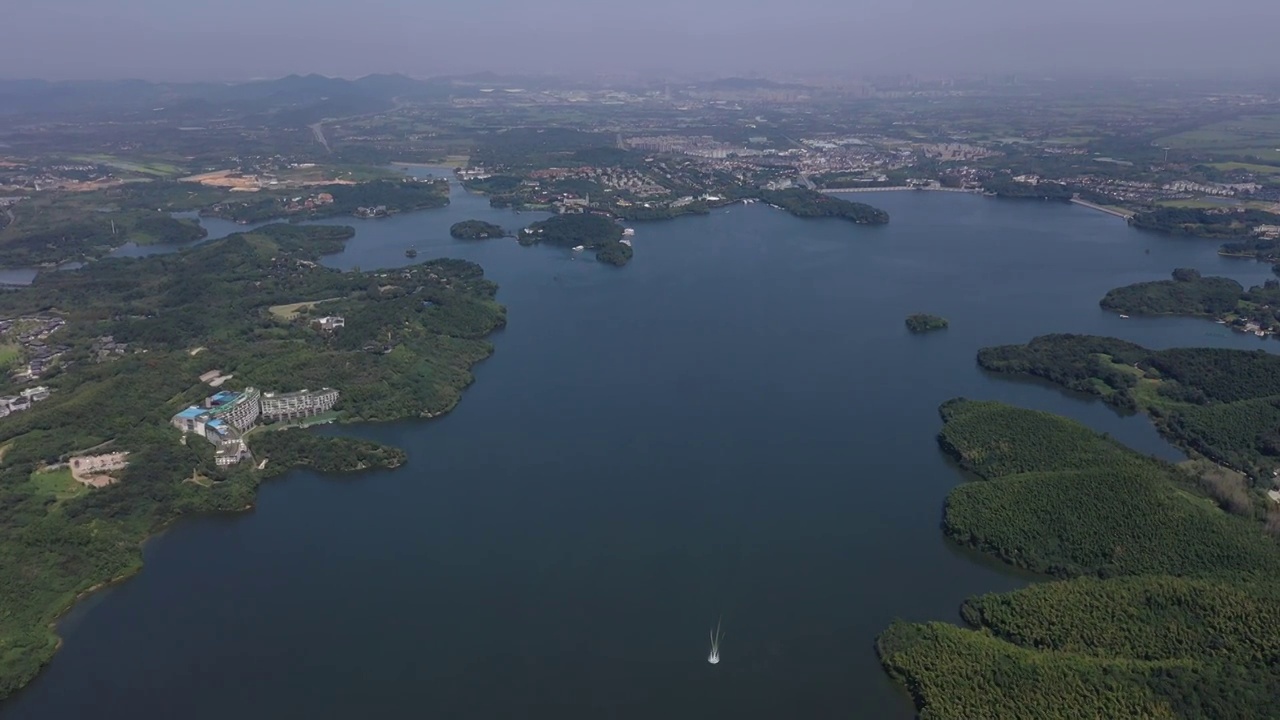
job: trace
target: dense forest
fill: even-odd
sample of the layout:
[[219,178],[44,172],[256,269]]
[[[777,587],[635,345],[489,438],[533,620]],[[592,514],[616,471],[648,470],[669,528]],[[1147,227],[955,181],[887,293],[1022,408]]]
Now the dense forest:
[[450,235],[457,239],[486,239],[503,237],[507,234],[502,227],[495,224],[477,220],[466,220],[453,224],[450,228]]
[[167,213],[150,210],[117,210],[112,212],[72,213],[58,215],[56,220],[49,220],[47,216],[23,217],[0,233],[0,262],[12,266],[32,266],[49,265],[100,258],[126,243],[132,242],[139,245],[188,243],[201,239],[208,234],[195,220],[174,218]]
[[949,323],[945,318],[935,315],[920,313],[916,313],[908,316],[905,320],[906,327],[913,333],[922,333],[944,329],[948,327]]
[[1055,182],[1042,181],[1034,184],[1014,181],[1011,176],[1003,175],[991,178],[983,183],[984,191],[1003,198],[1018,199],[1036,199],[1043,200],[1068,201],[1072,199],[1073,193],[1072,189],[1066,185]]
[[1280,215],[1258,210],[1229,208],[1218,209],[1176,208],[1164,207],[1136,214],[1130,221],[1134,227],[1172,234],[1214,238],[1248,238],[1256,226],[1266,224],[1273,225],[1280,224]]
[[524,245],[543,243],[564,247],[580,247],[596,250],[596,260],[617,266],[625,265],[632,258],[632,247],[622,242],[624,228],[611,218],[594,214],[563,214],[533,223],[517,236],[520,243]]
[[1280,697],[1270,673],[1280,653],[1280,634],[1267,620],[1279,606],[1280,548],[1250,519],[1233,517],[1187,491],[1179,469],[1141,455],[1066,418],[997,403],[954,400],[943,405],[942,447],[979,480],[957,487],[947,499],[943,529],[954,540],[1018,566],[1071,579],[1036,584],[1019,591],[969,599],[961,612],[972,630],[941,623],[895,623],[876,642],[884,668],[910,691],[922,718],[1018,717],[1023,718],[1095,717],[1244,718],[1268,716]]
[[[299,430],[251,433],[249,446],[268,463],[262,473],[247,463],[226,469],[215,465],[212,444],[182,441],[168,422],[174,412],[211,392],[197,377],[215,367],[236,377],[224,386],[232,390],[248,385],[282,391],[328,386],[340,389],[339,416],[348,420],[435,416],[452,408],[471,379],[470,368],[492,351],[484,336],[505,323],[505,310],[494,300],[496,288],[472,262],[440,259],[388,272],[341,272],[318,264],[321,255],[339,250],[354,231],[347,227],[272,225],[168,255],[104,259],[77,270],[42,273],[30,287],[0,295],[0,315],[58,313],[68,322],[57,337],[72,348],[41,382],[52,389],[50,398],[0,423],[0,618],[0,698],[20,688],[51,657],[58,642],[50,623],[81,593],[140,568],[140,542],[184,512],[242,509],[252,503],[260,479],[300,463],[335,471],[400,464],[403,452],[361,441],[318,436]],[[110,487],[88,489],[71,480],[58,487],[48,470],[90,449],[129,451],[129,464]],[[105,334],[129,345],[126,353],[101,362],[89,351],[93,342]],[[324,334],[310,322],[318,314],[344,315],[346,327]]]
[[1130,314],[1171,314],[1220,317],[1235,310],[1245,289],[1237,282],[1225,277],[1203,277],[1194,269],[1180,268],[1173,271],[1172,279],[1137,283],[1109,291],[1099,303],[1104,309]]
[[298,428],[277,431],[252,433],[246,440],[256,460],[265,461],[263,476],[268,477],[282,474],[295,467],[309,467],[321,472],[332,473],[356,472],[374,468],[397,468],[408,459],[405,451],[373,442],[351,438],[320,436]]
[[760,190],[756,195],[762,201],[781,208],[798,217],[807,218],[833,217],[846,219],[861,224],[884,224],[889,222],[889,215],[884,211],[866,204],[847,201],[817,191],[801,188],[792,188],[783,190]]
[[1280,280],[1271,279],[1246,291],[1234,280],[1221,277],[1203,277],[1195,269],[1181,268],[1174,271],[1171,280],[1136,283],[1109,291],[1099,303],[1104,309],[1131,314],[1172,314],[1215,318],[1235,329],[1262,334],[1280,333]]
[[1033,375],[1078,392],[1094,395],[1123,410],[1148,412],[1162,434],[1182,448],[1238,470],[1258,480],[1269,479],[1274,470],[1280,468],[1280,357],[1266,352],[1208,348],[1189,348],[1154,351],[1114,338],[1062,334],[1037,337],[1025,344],[983,348],[978,355],[979,366],[991,372]]

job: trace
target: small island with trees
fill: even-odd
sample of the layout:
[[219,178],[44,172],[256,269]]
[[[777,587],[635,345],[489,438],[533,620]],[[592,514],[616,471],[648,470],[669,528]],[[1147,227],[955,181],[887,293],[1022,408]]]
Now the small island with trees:
[[475,240],[505,237],[507,233],[502,227],[495,224],[473,219],[459,222],[452,225],[449,232],[453,238]]
[[937,315],[922,313],[917,313],[908,316],[905,320],[905,324],[909,331],[913,333],[925,333],[945,329],[950,325],[947,319]]
[[624,228],[612,219],[604,216],[592,214],[563,214],[533,223],[518,234],[518,241],[523,245],[546,244],[577,249],[592,249],[596,251],[596,260],[616,266],[626,265],[632,257],[632,248],[623,240]]

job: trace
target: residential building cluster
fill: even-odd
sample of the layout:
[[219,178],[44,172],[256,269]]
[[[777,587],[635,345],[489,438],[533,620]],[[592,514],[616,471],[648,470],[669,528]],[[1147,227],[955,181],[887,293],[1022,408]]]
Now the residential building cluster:
[[0,337],[4,337],[7,342],[18,345],[25,362],[15,364],[14,378],[20,381],[33,380],[47,373],[57,360],[71,348],[66,345],[48,343],[50,336],[67,323],[61,317],[41,315],[0,319]]
[[41,385],[23,390],[17,396],[0,396],[0,417],[5,417],[13,413],[29,410],[32,404],[45,400],[50,396],[50,389]]
[[[220,466],[231,466],[251,456],[242,436],[260,421],[293,420],[316,416],[333,408],[339,397],[338,391],[330,388],[315,391],[305,390],[289,393],[264,393],[252,386],[242,391],[220,391],[206,398],[201,405],[188,407],[171,417],[171,424],[185,435],[193,434],[203,438],[215,446],[215,461]],[[212,371],[201,377],[203,382],[206,376],[219,371]]]

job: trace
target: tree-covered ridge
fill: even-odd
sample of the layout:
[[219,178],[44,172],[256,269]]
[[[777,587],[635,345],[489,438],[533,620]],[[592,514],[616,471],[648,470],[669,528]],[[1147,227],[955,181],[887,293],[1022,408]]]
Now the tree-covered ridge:
[[486,239],[503,237],[507,234],[502,227],[495,224],[477,220],[466,220],[453,224],[450,228],[450,236],[459,239]]
[[816,191],[803,188],[791,188],[782,190],[761,190],[756,194],[761,201],[777,206],[798,217],[810,218],[831,217],[847,219],[860,224],[884,224],[889,222],[889,215],[884,211],[866,204],[849,201]]
[[983,348],[977,361],[987,371],[1038,376],[1074,391],[1094,395],[1121,409],[1148,412],[1162,434],[1182,448],[1241,471],[1257,479],[1269,478],[1280,462],[1280,357],[1266,352],[1208,348],[1187,348],[1152,351],[1118,339],[1064,334],[1036,337],[1027,344]]
[[[248,442],[264,472],[246,463],[228,468],[216,466],[212,444],[182,441],[168,422],[174,412],[212,392],[197,377],[214,368],[235,376],[223,388],[253,386],[282,391],[329,386],[342,391],[337,411],[347,420],[434,416],[452,408],[471,379],[470,367],[492,352],[484,337],[505,322],[505,310],[493,300],[497,289],[472,262],[441,259],[390,271],[343,272],[318,265],[319,255],[340,249],[353,230],[341,227],[273,225],[173,254],[134,259],[106,259],[77,270],[41,274],[31,287],[0,295],[0,316],[57,313],[68,322],[56,337],[71,349],[41,382],[53,389],[50,398],[0,420],[0,619],[0,697],[20,688],[50,658],[58,641],[49,624],[81,593],[140,568],[140,542],[167,523],[187,512],[240,509],[252,503],[261,478],[300,463],[337,471],[402,463],[403,451],[360,441],[315,436],[299,431],[250,433]],[[42,471],[90,448],[129,452],[129,464],[115,484],[65,497],[49,491]],[[96,339],[111,333],[130,352],[99,363],[90,350]],[[346,326],[326,333],[310,322],[320,315],[343,315]]]
[[1134,452],[1065,418],[997,403],[954,400],[944,404],[940,445],[982,480],[959,486],[948,497],[943,527],[951,538],[1019,566],[1075,579],[1037,584],[1017,592],[972,598],[962,610],[971,630],[940,623],[896,623],[878,638],[877,649],[886,670],[910,691],[922,718],[965,719],[979,717],[1118,717],[1243,718],[1267,716],[1280,698],[1271,670],[1280,652],[1280,632],[1269,621],[1277,607],[1280,550],[1254,521],[1230,516],[1186,490],[1178,469]]
[[962,616],[970,625],[988,630],[1003,640],[1030,647],[1117,659],[1196,661],[1209,658],[1271,666],[1280,661],[1280,624],[1273,622],[1280,610],[1280,586],[1274,577],[1252,581],[1224,582],[1214,579],[1154,575],[1125,577],[1108,580],[1086,577],[1055,583],[1037,583],[1018,591],[972,597],[963,604]]

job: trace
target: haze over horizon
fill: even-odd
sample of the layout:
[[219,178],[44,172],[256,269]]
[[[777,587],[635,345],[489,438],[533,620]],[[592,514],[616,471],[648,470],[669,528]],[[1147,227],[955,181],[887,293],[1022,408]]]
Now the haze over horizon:
[[1266,72],[1280,64],[1280,47],[1271,40],[1280,18],[1280,4],[1269,0],[1224,0],[1210,4],[1188,0],[1134,0],[1125,3],[1084,0],[1050,10],[1014,0],[973,0],[963,4],[937,0],[795,0],[785,4],[735,0],[706,0],[700,3],[654,0],[641,4],[571,0],[542,3],[496,0],[426,4],[409,0],[226,0],[220,3],[196,4],[159,0],[12,0],[4,15],[11,32],[0,46],[0,76],[11,78],[76,79],[233,80],[313,73],[347,77],[392,72],[423,76],[483,70],[585,75],[642,71],[735,74],[823,73],[838,74],[1001,72]]

